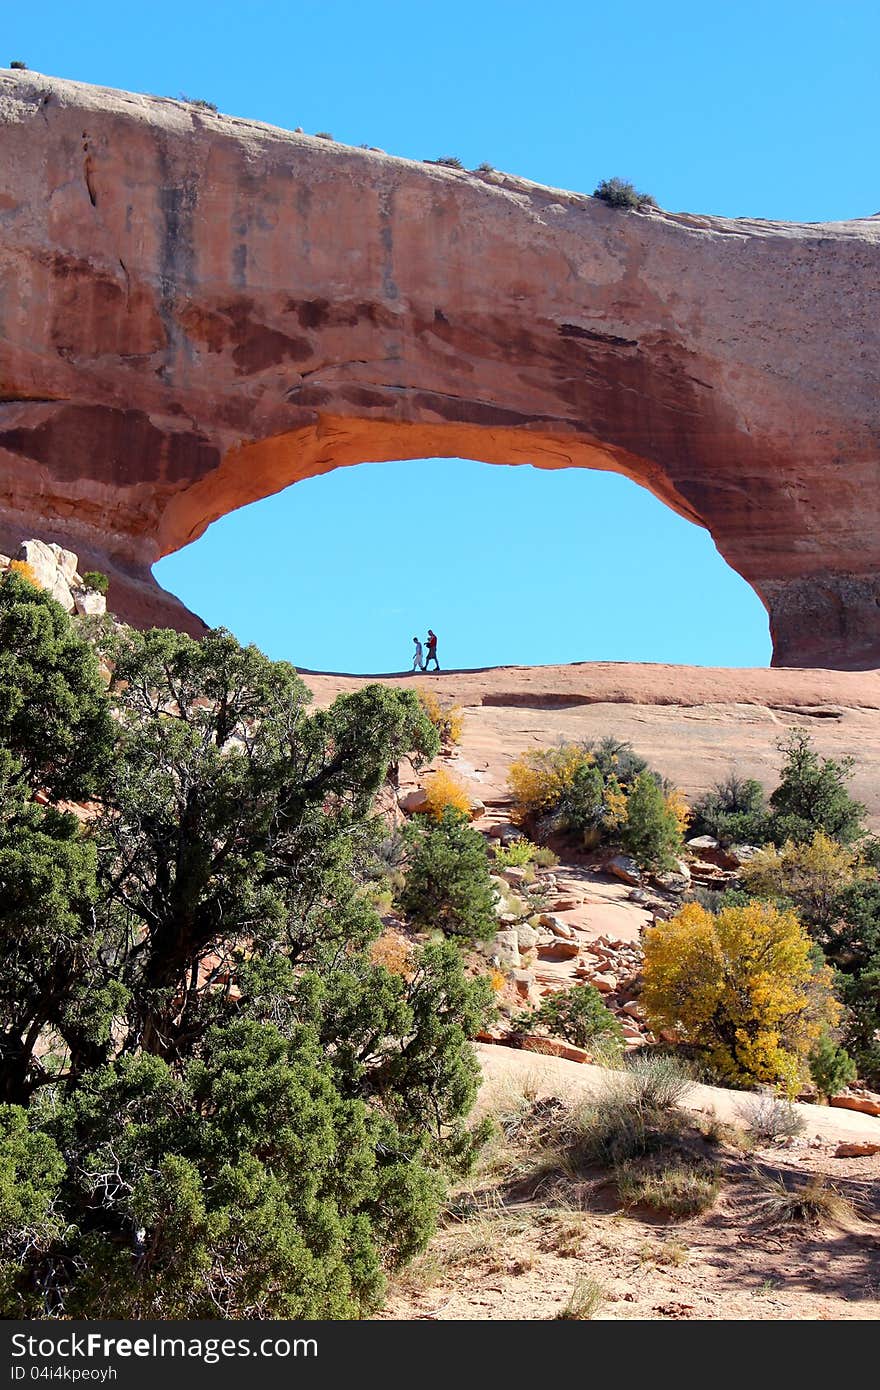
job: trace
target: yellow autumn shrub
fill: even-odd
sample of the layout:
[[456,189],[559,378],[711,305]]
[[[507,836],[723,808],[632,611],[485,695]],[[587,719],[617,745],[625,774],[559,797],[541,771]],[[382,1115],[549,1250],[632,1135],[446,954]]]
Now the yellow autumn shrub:
[[34,568],[27,561],[17,560],[11,560],[9,569],[31,584],[35,587],[40,588],[41,586]]
[[615,777],[610,777],[606,783],[605,796],[605,805],[606,809],[603,821],[603,826],[607,831],[612,832],[620,830],[627,823],[627,795]]
[[683,838],[690,822],[691,812],[688,804],[681,789],[674,787],[665,795],[665,807],[674,817],[680,834]]
[[518,822],[557,805],[572,784],[579,768],[590,765],[594,760],[590,754],[576,744],[565,744],[556,748],[529,750],[522,753],[510,766],[507,780],[513,801],[512,818]]
[[430,774],[425,780],[424,787],[427,798],[426,812],[438,821],[442,819],[444,810],[449,806],[470,816],[471,796],[464,784],[452,773],[443,767]]
[[373,964],[382,966],[391,973],[409,979],[413,972],[413,949],[406,940],[393,932],[383,932],[370,946],[370,959]]
[[741,874],[746,890],[757,897],[790,899],[806,921],[814,926],[826,927],[833,923],[839,894],[859,878],[874,878],[874,871],[861,865],[857,851],[851,847],[842,845],[819,829],[809,843],[786,842],[781,849],[768,845],[742,867]]
[[415,691],[425,713],[438,732],[443,741],[455,744],[460,742],[463,729],[464,712],[459,703],[444,707],[436,692],[428,687],[417,686]]
[[834,1026],[842,1013],[831,993],[832,972],[825,966],[816,969],[810,957],[811,941],[796,914],[754,900],[746,906],[727,908],[715,915],[696,903],[686,903],[675,917],[648,930],[645,937],[644,986],[640,999],[653,1031],[673,1030],[682,1041],[699,1047],[719,1077],[729,1084],[771,1083],[793,1094],[806,1070],[806,1058],[823,1030]]

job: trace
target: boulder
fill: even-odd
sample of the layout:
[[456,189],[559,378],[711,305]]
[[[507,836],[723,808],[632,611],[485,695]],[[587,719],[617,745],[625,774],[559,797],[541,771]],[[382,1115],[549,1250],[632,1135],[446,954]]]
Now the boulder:
[[58,574],[57,559],[51,546],[45,542],[35,539],[22,542],[17,558],[29,565],[37,581],[41,587],[51,592]]
[[54,555],[57,569],[70,587],[74,584],[77,572],[78,558],[76,554],[53,543],[50,547]]
[[103,616],[106,612],[106,597],[96,591],[82,588],[77,588],[72,591],[72,595],[76,610],[81,616]]
[[741,867],[754,858],[757,854],[761,853],[761,847],[749,844],[737,844],[729,847],[727,851],[728,856],[731,862],[731,867],[736,868]]
[[602,993],[608,994],[614,992],[618,986],[618,980],[613,974],[604,972],[599,972],[591,976],[590,982]]
[[632,886],[640,886],[642,881],[640,872],[636,863],[631,857],[623,855],[615,855],[604,862],[604,871]]
[[521,963],[517,932],[516,927],[508,927],[497,932],[490,943],[492,957],[500,966],[510,969],[520,969]]
[[873,1156],[880,1153],[880,1142],[841,1142],[836,1148],[834,1156],[840,1158],[853,1158]]
[[524,951],[532,950],[537,946],[540,939],[539,933],[531,926],[525,923],[520,923],[516,928],[519,948],[521,952]]
[[576,939],[576,932],[572,926],[550,913],[542,913],[538,919],[540,925],[550,931],[554,936],[570,941]]
[[536,1035],[523,1035],[519,1041],[519,1046],[524,1050],[557,1057],[576,1062],[585,1063],[590,1060],[590,1055],[586,1050],[554,1038],[547,1038]]
[[398,806],[408,815],[426,812],[429,806],[427,792],[422,788],[417,788],[405,793],[401,793],[398,797]]
[[515,969],[512,973],[512,980],[517,993],[523,1000],[528,1000],[532,986],[535,979],[534,974],[531,970],[521,969]]
[[74,611],[75,605],[71,590],[65,578],[60,572],[56,572],[50,591],[53,599],[57,602],[69,613]]
[[858,1093],[851,1093],[847,1092],[831,1097],[828,1104],[833,1107],[851,1110],[873,1116],[880,1116],[880,1095],[866,1092]]
[[689,839],[686,843],[687,849],[691,851],[699,858],[703,857],[703,852],[707,851],[716,852],[720,847],[718,840],[709,835],[704,835]]
[[690,872],[686,876],[676,872],[652,874],[652,881],[665,892],[681,897],[687,890],[691,881]]
[[540,958],[550,960],[559,960],[576,959],[579,954],[579,947],[577,942],[554,937],[552,941],[542,944],[538,948],[538,954]]
[[499,875],[509,886],[519,886],[523,884],[527,876],[525,868],[518,866],[509,866],[501,869]]
[[622,1007],[621,1012],[635,1019],[640,1021],[645,1019],[645,1012],[643,1008],[637,1001],[632,1000],[625,1003]]

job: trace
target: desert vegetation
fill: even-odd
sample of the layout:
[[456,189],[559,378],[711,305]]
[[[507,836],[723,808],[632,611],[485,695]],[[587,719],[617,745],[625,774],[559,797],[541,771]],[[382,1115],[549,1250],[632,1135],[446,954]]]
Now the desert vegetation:
[[651,194],[638,191],[632,183],[619,177],[612,177],[601,180],[594,191],[593,196],[612,207],[627,210],[641,210],[647,207],[657,207],[656,201]]
[[[733,775],[690,809],[681,793],[626,742],[561,743],[514,759],[509,784],[515,822],[494,840],[473,823],[475,799],[455,767],[462,712],[430,692],[369,684],[318,709],[296,671],[216,630],[198,642],[170,631],[133,632],[101,616],[70,617],[19,561],[0,578],[0,1023],[4,1061],[0,1099],[0,1310],[21,1317],[364,1317],[381,1307],[388,1288],[413,1287],[439,1250],[464,1269],[500,1227],[562,1252],[579,1246],[586,1205],[603,1184],[628,1219],[698,1220],[725,1197],[729,1151],[797,1139],[796,1095],[809,1085],[821,1099],[878,1076],[879,856],[847,787],[851,763],[819,758],[800,732],[782,741],[780,783],[769,795]],[[571,853],[599,864],[618,854],[659,911],[630,954],[635,1000],[624,1007],[609,975],[562,977],[535,993],[516,962],[579,957],[554,872]],[[595,1060],[607,1068],[602,1090],[572,1102],[523,1097],[504,1113],[472,1115],[480,1073],[471,1040],[499,1026],[509,1043]],[[722,892],[688,887],[688,837],[713,827],[720,852],[731,855],[746,827],[755,839]],[[834,1192],[793,1189],[760,1191],[768,1223],[812,1226],[842,1211]],[[695,1076],[754,1091],[737,1127],[695,1119],[681,1107]],[[600,1280],[572,1287],[558,1317],[604,1316]],[[421,780],[423,794],[402,825],[397,802],[401,764]],[[541,1216],[509,1215],[522,1193]]]

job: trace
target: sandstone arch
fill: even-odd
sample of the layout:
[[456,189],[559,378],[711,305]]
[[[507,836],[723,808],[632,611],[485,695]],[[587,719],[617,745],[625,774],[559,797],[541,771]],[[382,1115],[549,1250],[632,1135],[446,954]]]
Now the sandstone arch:
[[174,103],[23,74],[0,74],[0,543],[35,533],[67,543],[112,576],[117,608],[133,621],[196,623],[149,575],[154,560],[194,538],[218,515],[304,477],[359,461],[450,454],[492,462],[611,468],[626,474],[711,533],[721,554],[757,591],[769,610],[775,664],[880,667],[880,396],[878,390],[880,219],[809,226],[679,215],[618,213],[589,198],[500,175],[477,176],[336,145]]

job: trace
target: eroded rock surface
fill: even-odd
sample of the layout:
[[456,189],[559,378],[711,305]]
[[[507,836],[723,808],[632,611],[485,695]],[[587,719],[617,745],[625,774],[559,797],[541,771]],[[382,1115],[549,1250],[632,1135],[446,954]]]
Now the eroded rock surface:
[[752,584],[769,609],[776,664],[855,668],[880,667],[880,566],[879,219],[802,226],[667,213],[622,213],[587,197],[496,174],[477,175],[385,156],[212,113],[195,105],[58,81],[32,73],[0,73],[0,546],[11,550],[33,533],[61,543],[111,575],[113,602],[128,620],[198,627],[198,621],[153,582],[149,567],[230,510],[333,467],[371,460],[448,455],[495,462],[611,469],[631,477],[711,532],[724,558]]

